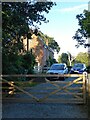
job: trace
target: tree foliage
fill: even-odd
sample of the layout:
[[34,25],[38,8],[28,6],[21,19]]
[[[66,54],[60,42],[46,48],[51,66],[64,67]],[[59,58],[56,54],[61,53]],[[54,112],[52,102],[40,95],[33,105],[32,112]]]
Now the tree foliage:
[[68,66],[68,54],[66,53],[62,53],[61,56],[58,57],[58,62],[61,63],[66,63]]
[[[85,66],[88,66],[88,62],[89,58],[88,57],[88,53],[84,52],[86,53],[81,52],[79,53],[78,53],[76,57],[73,57],[72,55],[71,63],[72,61],[72,66],[76,63],[83,63],[87,65]],[[62,63],[65,63],[70,66],[68,57],[69,57],[67,53],[62,53],[58,58],[58,62],[60,63],[64,62]]]
[[57,63],[56,59],[52,59],[49,55],[49,58],[46,62],[46,66],[49,66],[49,68],[52,64]]
[[41,32],[39,32],[39,34],[42,38],[47,45],[48,43],[48,46],[58,53],[60,50],[60,48],[58,44],[54,39],[53,37],[49,37],[49,36],[44,34]]
[[[24,58],[27,57],[27,52],[26,54],[25,52],[23,57],[21,54],[21,53],[23,50],[23,46],[21,38],[21,36],[30,37],[30,33],[28,33],[29,31],[29,26],[34,26],[34,23],[38,23],[41,24],[41,22],[48,22],[44,15],[41,13],[46,12],[47,14],[54,4],[56,3],[51,2],[39,2],[35,1],[31,2],[2,2],[2,49],[3,69],[3,74],[17,73],[20,67],[20,70],[24,68],[25,70],[26,68],[26,66],[22,64],[27,63],[27,60]],[[32,64],[33,66],[32,62],[34,62],[34,60],[31,53],[28,56],[29,58],[27,59],[32,60],[28,64]],[[24,63],[22,62],[23,60],[24,62]],[[31,67],[30,65],[28,66]]]
[[88,53],[85,53],[81,52],[77,54],[79,55],[76,56],[75,62],[85,63],[87,67],[88,65]]
[[16,38],[17,34],[20,36],[24,34],[27,34],[29,29],[29,25],[34,25],[34,22],[41,24],[42,20],[43,22],[47,22],[46,18],[40,13],[44,12],[48,13],[51,8],[54,4],[53,2],[37,2],[34,4],[33,4],[30,2],[3,2],[2,5],[2,19],[3,17],[2,25],[3,33],[5,33],[5,35],[8,34],[6,37],[8,36],[8,38]]
[[81,46],[79,45],[84,45],[84,47],[86,47],[90,45],[88,44],[87,43],[87,38],[90,37],[90,12],[86,10],[84,10],[83,13],[76,16],[76,19],[78,19],[78,24],[80,28],[78,28],[78,29],[73,37],[73,40],[74,38],[77,42],[76,48],[77,47]]

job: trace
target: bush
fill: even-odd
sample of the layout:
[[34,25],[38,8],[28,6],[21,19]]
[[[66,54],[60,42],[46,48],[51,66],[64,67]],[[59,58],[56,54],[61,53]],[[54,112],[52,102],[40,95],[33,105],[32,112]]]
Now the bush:
[[[3,54],[3,58],[2,56],[3,59],[2,66],[2,73],[5,74],[10,74],[8,75],[17,74],[31,74],[35,73],[33,72],[35,61],[34,55],[30,52],[26,52],[26,53],[23,54],[25,55],[21,54],[23,55],[19,55],[13,54],[12,56],[7,54]],[[5,79],[9,80],[7,81],[13,80],[14,81],[18,81],[16,80],[20,81],[24,81],[28,79],[25,77],[17,77],[19,78],[14,77],[10,77]],[[8,60],[5,59],[6,57],[7,59]]]

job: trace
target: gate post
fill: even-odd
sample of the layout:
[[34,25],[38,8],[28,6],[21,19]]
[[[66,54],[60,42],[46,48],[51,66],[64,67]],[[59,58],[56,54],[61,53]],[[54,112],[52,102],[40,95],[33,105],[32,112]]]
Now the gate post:
[[88,95],[90,98],[90,72],[88,75]]
[[87,72],[84,72],[83,75],[83,99],[85,105],[86,103],[86,94],[87,82]]

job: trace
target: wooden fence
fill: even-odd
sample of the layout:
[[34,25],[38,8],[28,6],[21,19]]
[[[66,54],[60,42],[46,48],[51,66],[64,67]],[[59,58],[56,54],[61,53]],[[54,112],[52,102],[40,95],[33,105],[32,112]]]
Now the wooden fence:
[[[86,103],[87,89],[87,74],[68,74],[62,75],[40,74],[35,74],[31,75],[32,74],[28,75],[2,75],[2,83],[7,83],[11,86],[3,86],[2,89],[2,93],[3,93],[2,97],[2,101],[11,102],[35,102],[52,103],[80,103],[84,104]],[[28,81],[17,81],[17,78],[22,78],[24,77],[29,78]],[[13,95],[8,95],[4,91],[8,89],[11,89]],[[54,81],[52,81],[47,78],[52,78],[53,80],[53,77],[57,77],[61,79]],[[10,79],[9,83],[6,79],[8,78],[14,78],[15,80],[12,79],[12,82]],[[62,82],[61,77],[65,77],[67,78],[63,81]],[[10,94],[10,90],[9,93]]]

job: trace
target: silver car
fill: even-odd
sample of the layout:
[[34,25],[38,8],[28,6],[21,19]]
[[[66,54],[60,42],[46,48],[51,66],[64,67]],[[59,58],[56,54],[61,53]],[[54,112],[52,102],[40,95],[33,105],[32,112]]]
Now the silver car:
[[[54,64],[53,64],[47,72],[47,74],[62,74],[60,75],[67,74],[68,73],[68,69],[66,64],[64,63],[56,63]],[[66,78],[62,77],[48,77],[49,80],[62,80],[63,79],[64,80]]]

